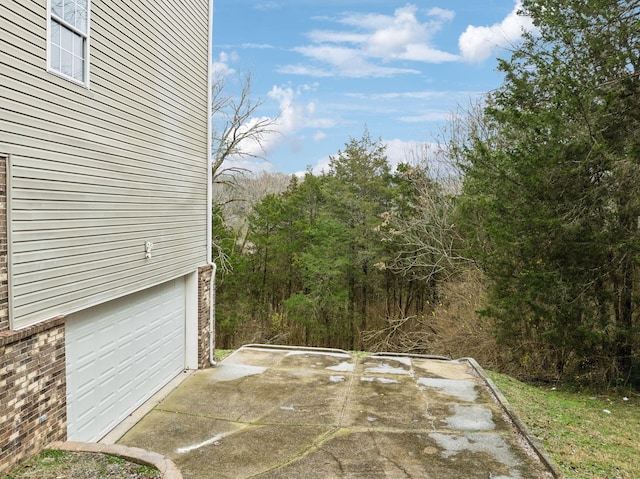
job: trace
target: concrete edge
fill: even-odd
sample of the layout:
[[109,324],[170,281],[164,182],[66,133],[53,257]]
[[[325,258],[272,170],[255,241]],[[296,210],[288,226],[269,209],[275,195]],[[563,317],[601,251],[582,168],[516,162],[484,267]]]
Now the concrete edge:
[[92,443],[74,442],[70,441],[66,442],[57,441],[49,444],[46,448],[51,449],[73,452],[101,453],[119,457],[139,464],[152,466],[157,468],[160,472],[163,479],[183,479],[183,476],[173,461],[160,454],[139,448],[114,444]]
[[461,358],[457,360],[463,360],[468,362],[483,380],[516,428],[522,435],[535,453],[549,470],[555,479],[564,477],[558,467],[545,451],[540,441],[534,436],[531,433],[513,409],[511,405],[485,371],[475,359],[471,358]]
[[378,357],[382,356],[393,357],[395,356],[400,357],[404,357],[422,359],[433,360],[450,361],[454,361],[452,358],[444,356],[436,355],[413,353],[389,352],[376,352],[370,354],[369,357]]
[[320,352],[336,353],[345,354],[353,356],[350,352],[343,349],[316,347],[295,346],[272,344],[250,343],[241,346],[234,351],[234,353],[243,349],[260,349],[282,351],[297,351]]

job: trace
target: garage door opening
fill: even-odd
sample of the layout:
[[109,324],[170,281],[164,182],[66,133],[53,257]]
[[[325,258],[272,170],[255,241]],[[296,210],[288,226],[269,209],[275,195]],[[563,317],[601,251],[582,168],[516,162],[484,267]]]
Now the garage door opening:
[[70,315],[66,324],[67,424],[68,440],[89,442],[99,440],[185,368],[185,278],[180,278],[86,310]]

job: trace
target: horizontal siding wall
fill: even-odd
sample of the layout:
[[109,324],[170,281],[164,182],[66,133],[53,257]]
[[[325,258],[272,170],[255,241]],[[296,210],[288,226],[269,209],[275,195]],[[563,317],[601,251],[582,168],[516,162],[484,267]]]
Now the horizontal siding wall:
[[[8,154],[8,211],[10,287],[10,313],[14,329],[104,302],[191,272],[207,262],[207,150],[208,46],[209,0],[174,0],[130,2],[92,1],[91,16],[90,89],[86,89],[46,71],[46,0],[9,0],[0,6],[0,154]],[[145,258],[145,242],[153,242],[152,258]]]

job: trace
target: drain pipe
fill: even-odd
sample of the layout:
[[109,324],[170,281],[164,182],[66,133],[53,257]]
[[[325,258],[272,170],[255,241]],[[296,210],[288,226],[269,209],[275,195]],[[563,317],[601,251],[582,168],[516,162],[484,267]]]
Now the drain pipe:
[[209,325],[210,329],[209,338],[209,362],[212,367],[216,367],[217,364],[214,358],[215,330],[215,304],[216,276],[217,266],[214,262],[210,262],[212,269],[209,287],[209,304],[210,310]]

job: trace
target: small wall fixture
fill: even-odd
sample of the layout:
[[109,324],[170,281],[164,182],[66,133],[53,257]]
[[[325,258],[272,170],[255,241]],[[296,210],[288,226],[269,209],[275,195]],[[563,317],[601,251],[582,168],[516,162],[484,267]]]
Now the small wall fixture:
[[150,259],[152,256],[152,250],[154,245],[152,242],[148,241],[146,242],[145,243],[145,257],[146,259]]

